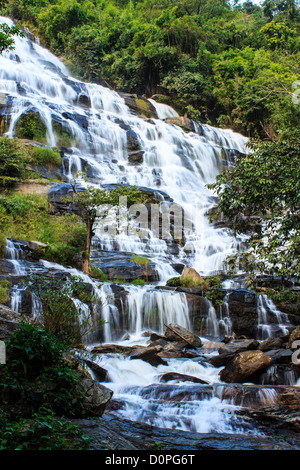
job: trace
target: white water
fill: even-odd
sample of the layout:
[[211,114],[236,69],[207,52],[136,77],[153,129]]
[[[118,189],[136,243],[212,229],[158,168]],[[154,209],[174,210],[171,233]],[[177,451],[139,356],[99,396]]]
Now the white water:
[[273,301],[265,295],[259,295],[257,303],[258,323],[258,339],[265,339],[272,336],[277,334],[279,330],[281,335],[285,335],[289,333],[288,327],[291,326],[287,315],[279,310],[275,305]]

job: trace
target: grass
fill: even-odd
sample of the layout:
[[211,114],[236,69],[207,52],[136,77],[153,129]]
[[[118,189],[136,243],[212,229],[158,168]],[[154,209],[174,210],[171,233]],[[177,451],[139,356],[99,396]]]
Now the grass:
[[48,245],[45,255],[46,259],[65,265],[70,265],[76,267],[81,267],[81,259],[80,254],[83,249],[85,237],[85,227],[79,216],[72,214],[66,214],[59,216],[53,215],[49,213],[49,204],[46,196],[34,194],[25,194],[10,192],[6,191],[4,194],[0,195],[0,252],[2,256],[5,249],[6,238],[40,241]]

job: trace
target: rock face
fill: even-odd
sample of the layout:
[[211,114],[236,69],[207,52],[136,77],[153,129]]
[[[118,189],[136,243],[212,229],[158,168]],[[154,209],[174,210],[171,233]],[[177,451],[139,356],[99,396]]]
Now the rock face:
[[254,351],[248,351],[242,352],[236,355],[225,367],[220,373],[220,377],[222,381],[230,383],[242,383],[248,380],[252,376],[256,373],[260,371],[265,370],[272,365],[273,361],[271,357],[261,351],[256,350]]
[[12,332],[16,330],[18,328],[20,320],[21,320],[21,315],[7,307],[3,305],[0,305],[0,340],[5,341],[3,340],[8,340]]
[[91,416],[102,416],[108,403],[112,397],[113,393],[111,390],[99,383],[88,377],[83,377],[80,382],[83,387],[85,396],[84,401],[84,406],[88,409]]
[[227,298],[228,306],[231,320],[232,324],[232,330],[239,336],[245,336],[249,338],[255,338],[257,331],[257,310],[256,295],[248,290],[242,289],[238,289],[228,294]]
[[168,124],[172,124],[181,127],[184,131],[189,132],[195,132],[195,126],[192,120],[186,117],[176,117],[172,118],[167,118],[166,121]]

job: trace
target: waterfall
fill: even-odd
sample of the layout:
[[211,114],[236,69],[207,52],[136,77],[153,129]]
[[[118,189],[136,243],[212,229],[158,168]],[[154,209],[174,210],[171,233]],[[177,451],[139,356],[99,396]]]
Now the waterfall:
[[162,335],[165,330],[165,325],[172,322],[180,325],[187,329],[191,328],[188,305],[185,294],[176,292],[169,291],[153,290],[147,286],[143,287],[131,286],[126,300],[129,317],[129,331],[139,337],[143,330],[150,329],[156,331]]
[[[215,204],[214,194],[206,188],[206,184],[214,181],[223,164],[223,150],[234,152],[246,152],[247,139],[229,130],[223,130],[195,123],[195,132],[184,132],[180,127],[165,123],[166,117],[173,117],[178,115],[170,106],[149,101],[156,110],[158,118],[144,119],[133,113],[126,103],[124,98],[114,91],[96,84],[86,84],[71,77],[63,63],[38,43],[34,43],[27,38],[15,37],[15,51],[6,51],[0,57],[0,91],[3,95],[9,127],[6,134],[13,138],[20,118],[31,111],[38,115],[47,130],[46,141],[49,146],[60,146],[61,133],[67,135],[67,141],[64,145],[64,179],[70,181],[78,170],[86,170],[88,179],[98,187],[104,188],[113,184],[129,184],[161,191],[193,222],[191,231],[187,230],[177,241],[177,254],[170,251],[170,239],[157,236],[157,226],[151,227],[147,240],[125,235],[122,240],[117,237],[112,241],[120,243],[120,250],[135,254],[137,245],[141,254],[152,257],[163,279],[172,272],[172,265],[179,263],[192,266],[201,273],[208,274],[222,270],[225,258],[237,252],[238,242],[227,229],[213,227],[208,221],[207,213]],[[141,153],[142,161],[137,165],[131,163],[129,141]],[[100,232],[99,241],[108,246],[110,241]],[[12,24],[11,20],[0,18],[1,22]]]
[[[0,55],[0,90],[6,122],[5,135],[12,138],[16,135],[21,118],[33,112],[44,125],[46,130],[43,144],[53,147],[63,148],[63,182],[70,182],[78,171],[85,171],[88,182],[98,188],[107,189],[124,184],[146,189],[157,196],[159,216],[177,211],[184,222],[176,237],[171,234],[170,222],[162,232],[155,216],[156,207],[151,207],[151,212],[146,212],[146,220],[151,222],[143,236],[131,230],[133,220],[125,221],[125,229],[112,237],[99,226],[95,228],[93,251],[101,269],[101,254],[113,252],[114,260],[122,265],[124,253],[129,259],[132,254],[148,257],[159,279],[143,287],[124,283],[125,300],[122,304],[117,297],[112,282],[101,283],[76,270],[43,260],[35,263],[22,259],[23,253],[12,240],[7,240],[6,257],[13,267],[14,274],[47,273],[75,276],[91,286],[94,299],[92,307],[73,297],[74,304],[84,319],[91,314],[94,320],[102,319],[100,327],[104,342],[124,342],[124,332],[129,333],[131,341],[140,340],[147,329],[163,334],[166,323],[176,323],[188,329],[192,328],[186,294],[162,288],[166,280],[177,275],[183,266],[191,266],[203,275],[216,273],[223,270],[226,257],[236,253],[240,243],[228,229],[217,227],[209,223],[208,212],[216,206],[216,196],[207,187],[216,177],[224,166],[224,154],[231,157],[246,152],[247,138],[233,132],[194,122],[192,131],[187,132],[177,125],[168,124],[166,119],[179,117],[170,106],[148,100],[157,113],[152,118],[144,119],[133,112],[123,96],[114,91],[97,84],[87,84],[71,77],[65,65],[37,42],[33,43],[29,38],[15,37],[15,51],[7,51]],[[99,363],[108,370],[109,381],[106,385],[114,391],[114,398],[125,404],[119,412],[121,416],[159,426],[199,432],[247,432],[247,424],[234,414],[236,406],[217,395],[213,385],[220,382],[219,370],[198,359],[168,359],[167,365],[153,366],[144,361],[119,354],[102,354]],[[232,334],[226,296],[223,305],[217,309],[208,301],[208,329],[210,335]],[[197,386],[197,392],[191,383],[183,384],[179,381],[169,384],[160,383],[161,375],[166,372],[189,374],[207,381],[207,385]],[[268,325],[265,309],[272,310],[278,321],[279,328],[283,328],[285,320],[263,297],[259,305],[260,313],[259,326]],[[20,311],[20,291],[17,287],[12,290],[11,304]],[[32,315],[37,318],[43,312],[39,299],[33,297]],[[13,24],[11,20],[0,18],[1,23]],[[131,158],[137,153],[139,157],[138,163]],[[87,335],[87,343],[93,340]],[[145,345],[150,337],[144,337]]]
[[14,274],[19,275],[24,275],[26,274],[26,270],[22,263],[21,264],[20,260],[22,257],[23,253],[21,248],[19,246],[19,248],[14,244],[12,240],[8,239],[6,241],[5,253],[5,257],[12,265]]
[[265,295],[259,295],[257,298],[257,302],[258,324],[257,328],[258,332],[258,339],[265,339],[271,336],[286,335],[289,331],[290,323],[288,317],[288,315],[278,310],[273,301]]
[[216,309],[211,301],[205,298],[208,307],[207,309],[208,311],[206,323],[207,335],[213,338],[217,338],[221,336],[221,335],[225,335],[230,336],[231,332],[232,325],[229,312],[228,302],[227,297],[228,299],[228,294],[226,294],[223,300],[222,305],[217,306],[217,311]]

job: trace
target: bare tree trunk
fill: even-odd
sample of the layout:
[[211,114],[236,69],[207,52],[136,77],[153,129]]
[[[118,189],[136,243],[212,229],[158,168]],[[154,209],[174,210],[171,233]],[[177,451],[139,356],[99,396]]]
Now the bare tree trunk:
[[93,234],[92,228],[93,224],[90,218],[87,218],[85,222],[86,222],[86,237],[84,251],[82,255],[82,269],[83,273],[88,274],[90,274],[90,254],[91,246],[92,232]]

